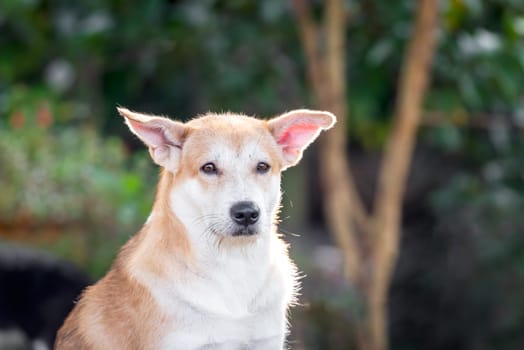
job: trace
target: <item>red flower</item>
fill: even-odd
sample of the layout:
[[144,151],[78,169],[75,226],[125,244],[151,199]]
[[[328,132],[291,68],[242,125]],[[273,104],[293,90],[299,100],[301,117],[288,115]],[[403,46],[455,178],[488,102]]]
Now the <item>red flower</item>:
[[53,117],[50,109],[48,104],[46,103],[42,103],[39,107],[37,111],[36,119],[37,125],[43,128],[48,128],[53,122]]
[[26,122],[26,118],[23,112],[19,110],[17,111],[15,111],[11,116],[10,121],[13,128],[18,129],[22,128],[24,126]]

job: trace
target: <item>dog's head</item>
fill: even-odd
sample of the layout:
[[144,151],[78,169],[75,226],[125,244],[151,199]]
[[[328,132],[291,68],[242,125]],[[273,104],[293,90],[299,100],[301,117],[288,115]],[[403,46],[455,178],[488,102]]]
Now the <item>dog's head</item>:
[[171,209],[192,235],[193,240],[206,239],[210,234],[220,238],[244,236],[257,237],[269,232],[275,220],[280,201],[280,172],[298,163],[304,150],[319,134],[321,130],[330,128],[336,120],[332,113],[307,110],[296,110],[266,121],[235,114],[209,114],[185,123],[177,122],[166,118],[146,115],[119,108],[119,113],[125,117],[128,126],[148,147],[153,160],[174,176],[173,186],[168,194]]

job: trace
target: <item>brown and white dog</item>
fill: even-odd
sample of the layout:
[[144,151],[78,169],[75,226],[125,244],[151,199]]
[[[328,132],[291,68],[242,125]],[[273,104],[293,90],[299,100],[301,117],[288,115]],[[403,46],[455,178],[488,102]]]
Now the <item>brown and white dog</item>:
[[58,333],[55,349],[70,349],[284,349],[287,329],[286,314],[288,306],[293,302],[297,286],[296,269],[288,256],[287,247],[276,232],[280,202],[280,172],[300,161],[303,151],[319,134],[321,130],[331,128],[336,118],[329,112],[296,110],[267,121],[236,114],[208,114],[185,123],[176,122],[166,118],[146,115],[119,108],[129,127],[147,146],[154,162],[163,167],[152,212],[142,229],[123,247],[109,272],[95,285],[88,287]]

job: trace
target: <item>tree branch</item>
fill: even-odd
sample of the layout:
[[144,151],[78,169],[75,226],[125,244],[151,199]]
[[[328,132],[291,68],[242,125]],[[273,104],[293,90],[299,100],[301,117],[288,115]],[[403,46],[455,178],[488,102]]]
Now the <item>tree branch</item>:
[[[421,118],[422,104],[429,81],[431,64],[436,44],[436,34],[438,14],[438,0],[419,0],[418,5],[415,27],[405,55],[398,87],[399,94],[394,115],[394,127],[387,143],[381,170],[379,175],[375,205],[375,216],[378,227],[376,236],[373,243],[374,274],[373,288],[370,296],[370,308],[374,321],[372,327],[372,334],[381,334],[385,329],[387,293],[393,270],[397,257],[401,226],[402,200],[404,194],[418,128]],[[387,349],[387,336],[380,337],[376,336],[378,340],[378,349]]]
[[326,219],[339,246],[344,256],[344,269],[347,277],[355,283],[359,280],[361,251],[358,245],[355,227],[355,222],[365,227],[368,220],[361,200],[356,190],[355,183],[350,172],[345,149],[346,145],[346,132],[347,118],[345,72],[345,41],[346,17],[342,0],[329,0],[324,20],[327,42],[325,55],[321,55],[318,45],[319,31],[311,16],[309,5],[305,0],[293,0],[293,7],[298,22],[301,39],[307,58],[308,76],[313,89],[316,101],[320,108],[328,110],[337,115],[338,120],[337,124],[330,134],[321,139],[320,154],[321,174],[324,196]]
[[[327,100],[324,104],[323,108],[329,108],[338,118],[337,126],[332,132],[329,139],[324,142],[331,143],[327,148],[331,150],[335,149],[340,150],[339,155],[347,159],[347,155],[345,151],[347,143],[347,136],[346,138],[348,115],[347,107],[346,60],[346,41],[347,13],[345,9],[343,0],[328,0],[325,11],[324,24],[326,31],[326,56],[324,62],[324,71],[326,75],[327,86],[325,87],[328,91]],[[339,160],[341,169],[336,172],[344,177],[335,183],[341,196],[345,194],[347,203],[345,207],[348,213],[344,214],[351,216],[361,228],[365,230],[368,226],[369,219],[359,194],[356,188],[354,179],[347,161]]]
[[376,342],[375,349],[387,349],[387,339],[385,331],[387,293],[393,269],[397,258],[401,225],[402,202],[415,143],[417,130],[421,119],[422,105],[430,75],[430,68],[436,45],[436,33],[438,14],[438,0],[419,0],[415,25],[406,52],[399,81],[393,129],[387,143],[378,179],[374,216],[377,224],[372,250],[374,267],[373,287],[370,293],[371,333]]
[[402,67],[402,72],[399,80],[397,101],[394,116],[394,126],[386,147],[378,182],[378,187],[376,199],[376,217],[382,222],[381,227],[399,227],[399,222],[403,196],[415,142],[416,134],[421,118],[422,105],[430,75],[430,68],[435,49],[438,6],[438,0],[419,0],[417,16],[412,38],[409,43]]

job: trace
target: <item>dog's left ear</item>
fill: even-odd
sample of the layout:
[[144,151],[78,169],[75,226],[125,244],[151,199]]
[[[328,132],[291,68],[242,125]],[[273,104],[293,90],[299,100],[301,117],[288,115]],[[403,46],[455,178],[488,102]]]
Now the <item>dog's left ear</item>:
[[127,108],[117,108],[120,115],[124,117],[128,126],[133,133],[137,136],[148,146],[150,154],[155,163],[162,166],[173,173],[177,172],[179,164],[182,146],[186,133],[186,126],[182,123],[171,120],[167,118],[147,115],[130,111]]
[[331,128],[336,123],[336,118],[331,112],[301,109],[289,112],[268,121],[270,130],[282,152],[283,166],[283,170],[298,163],[302,156],[304,150],[317,138],[321,131]]

